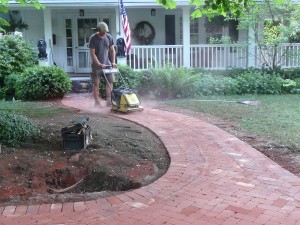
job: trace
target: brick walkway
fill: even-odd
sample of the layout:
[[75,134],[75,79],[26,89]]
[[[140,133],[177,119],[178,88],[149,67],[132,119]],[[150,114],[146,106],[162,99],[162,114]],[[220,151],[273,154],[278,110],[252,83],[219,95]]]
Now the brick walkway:
[[[0,207],[0,225],[32,225],[36,224],[79,225],[189,225],[223,224],[234,225],[264,224],[269,225],[282,224],[289,225],[300,224],[300,179],[282,168],[247,144],[222,130],[217,128],[198,119],[175,113],[146,108],[143,112],[137,112],[129,114],[113,114],[143,125],[155,132],[164,143],[168,150],[171,158],[171,164],[167,173],[157,181],[145,187],[118,195],[92,201],[57,204]],[[87,107],[94,112],[92,99],[88,97],[69,97],[62,100],[65,105],[77,108]],[[105,107],[102,113],[109,113],[109,109]]]

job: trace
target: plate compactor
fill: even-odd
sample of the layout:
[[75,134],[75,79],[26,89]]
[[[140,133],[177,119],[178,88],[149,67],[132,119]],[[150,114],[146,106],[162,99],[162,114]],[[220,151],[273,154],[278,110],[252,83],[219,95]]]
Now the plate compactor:
[[[135,91],[127,88],[124,80],[118,68],[116,68],[106,67],[103,71],[103,72],[105,79],[109,86],[111,91],[111,95],[112,111],[121,112],[125,112],[123,113],[135,111],[140,111],[144,109],[140,104],[140,100],[137,96]],[[124,86],[117,89],[112,89],[112,88],[109,84],[107,77],[108,74],[112,74],[119,75],[123,85]]]

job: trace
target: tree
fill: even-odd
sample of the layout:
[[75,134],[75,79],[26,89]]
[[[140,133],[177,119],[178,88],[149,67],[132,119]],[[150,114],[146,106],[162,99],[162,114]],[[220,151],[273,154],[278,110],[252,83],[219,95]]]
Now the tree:
[[[292,62],[293,58],[295,55],[291,46],[293,42],[299,42],[300,20],[300,8],[299,4],[296,4],[289,0],[283,2],[279,2],[268,0],[264,0],[259,4],[250,5],[247,11],[246,11],[240,16],[238,29],[249,29],[252,34],[250,37],[257,46],[258,54],[256,54],[257,59],[262,65],[267,67],[273,71],[284,61],[288,62]],[[285,43],[285,49],[281,46]]]
[[[30,5],[38,9],[44,8],[44,6],[40,4],[38,0],[15,0],[16,2],[21,4],[22,5]],[[8,11],[9,0],[1,0],[0,3],[0,13],[8,13],[9,9]],[[1,18],[0,19],[0,32],[4,32],[4,29],[1,28],[1,26],[9,26],[9,24],[5,19]]]
[[[195,6],[194,12],[190,15],[194,18],[197,18],[202,16],[205,15],[209,18],[213,18],[214,16],[219,15],[225,16],[229,14],[235,17],[239,17],[246,9],[249,5],[253,4],[253,0],[191,0],[190,3],[191,5]],[[176,6],[176,1],[174,0],[157,0],[158,3],[163,5],[166,9],[174,9]]]

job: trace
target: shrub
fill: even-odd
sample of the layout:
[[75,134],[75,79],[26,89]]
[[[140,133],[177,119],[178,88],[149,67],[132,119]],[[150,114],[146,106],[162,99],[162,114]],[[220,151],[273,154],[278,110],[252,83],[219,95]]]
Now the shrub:
[[179,96],[182,97],[186,97],[191,95],[193,84],[195,80],[196,76],[192,75],[190,70],[183,68],[176,68],[169,66],[169,67],[158,69],[150,69],[148,78],[153,86],[151,91],[157,95],[163,98],[174,98]]
[[17,147],[21,145],[22,143],[30,141],[39,136],[40,132],[36,125],[35,125],[25,117],[20,115],[17,115],[5,112],[0,112],[0,139],[2,143],[8,146]]
[[62,97],[67,91],[71,90],[71,81],[69,77],[65,71],[55,66],[48,67],[46,66],[37,66],[26,69],[17,80],[15,88],[16,88],[16,95],[17,99],[28,100],[41,100]]
[[[141,82],[141,81],[143,74],[139,72],[134,71],[133,69],[127,66],[121,66],[121,64],[118,68],[122,76],[127,87],[131,89],[137,89]],[[116,83],[116,88],[125,86],[123,84],[123,83],[118,75],[115,76],[117,76]]]
[[237,83],[234,78],[226,77],[220,77],[207,74],[199,74],[197,79],[195,83],[194,84],[194,97],[198,96],[217,95],[223,95],[236,94],[237,92]]
[[4,78],[12,73],[19,73],[24,72],[25,68],[30,67],[38,63],[37,54],[33,50],[32,45],[21,37],[17,35],[6,35],[0,39],[0,53],[1,51],[0,58],[0,86],[3,86]]
[[262,74],[258,72],[249,72],[251,73],[246,73],[236,78],[238,85],[238,94],[276,94],[289,93],[294,87],[290,83],[279,76],[278,75]]
[[15,86],[16,82],[19,77],[19,75],[15,73],[13,73],[9,75],[4,79],[4,85],[6,89],[6,96],[14,96],[15,94]]
[[[143,74],[140,72],[135,71],[131,68],[128,66],[117,65],[120,72],[122,77],[122,78],[120,76],[119,74],[115,74],[115,78],[114,89],[126,86],[126,87],[130,89],[137,90],[137,89],[140,85]],[[104,99],[106,97],[106,93],[105,89],[106,81],[101,81],[100,87],[99,88],[99,92]],[[121,80],[123,77],[124,82]],[[125,82],[125,86],[124,84]]]

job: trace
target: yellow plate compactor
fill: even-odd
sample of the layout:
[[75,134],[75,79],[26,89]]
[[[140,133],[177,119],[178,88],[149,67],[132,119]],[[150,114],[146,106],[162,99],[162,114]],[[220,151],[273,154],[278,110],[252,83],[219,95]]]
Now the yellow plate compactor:
[[124,80],[118,68],[105,67],[107,68],[103,69],[103,73],[107,83],[109,84],[107,78],[107,75],[112,73],[116,75],[119,75],[123,85],[123,87],[117,89],[113,89],[110,85],[109,86],[111,90],[111,95],[112,111],[122,112],[126,113],[127,112],[136,111],[140,111],[144,109],[140,104],[140,100],[137,96],[135,91],[127,88]]

